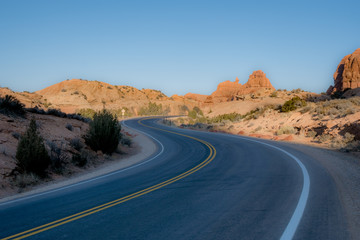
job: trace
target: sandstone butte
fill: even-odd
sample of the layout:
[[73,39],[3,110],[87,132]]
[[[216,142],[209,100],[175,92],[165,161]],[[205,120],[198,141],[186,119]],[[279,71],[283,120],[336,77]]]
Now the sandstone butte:
[[336,70],[333,77],[334,77],[334,86],[330,86],[328,90],[327,89],[327,94],[331,94],[338,91],[343,91],[347,89],[353,89],[360,88],[360,48],[355,51],[355,52],[344,57],[341,61]]
[[272,85],[264,72],[260,70],[256,70],[249,77],[248,81],[244,85],[240,84],[238,78],[233,82],[228,80],[220,83],[217,87],[216,91],[215,91],[209,96],[197,94],[187,94],[183,97],[190,98],[194,100],[206,103],[223,102],[235,100],[239,96],[250,94],[257,92],[260,90],[276,90]]

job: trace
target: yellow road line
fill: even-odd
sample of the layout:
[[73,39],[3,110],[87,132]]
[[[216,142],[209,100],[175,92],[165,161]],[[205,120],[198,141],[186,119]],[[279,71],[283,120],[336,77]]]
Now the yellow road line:
[[192,139],[202,143],[210,149],[210,153],[206,159],[202,162],[196,166],[189,170],[179,175],[160,183],[126,196],[109,202],[89,209],[60,219],[37,227],[22,232],[2,239],[2,240],[19,239],[23,239],[51,229],[65,224],[90,215],[104,210],[130,200],[136,198],[164,187],[170,184],[186,177],[198,171],[204,167],[208,164],[215,158],[216,154],[216,150],[214,146],[207,142],[203,140],[190,136],[183,134],[170,131],[158,128],[149,126],[142,123],[143,119],[138,121],[138,123],[146,127],[178,135]]

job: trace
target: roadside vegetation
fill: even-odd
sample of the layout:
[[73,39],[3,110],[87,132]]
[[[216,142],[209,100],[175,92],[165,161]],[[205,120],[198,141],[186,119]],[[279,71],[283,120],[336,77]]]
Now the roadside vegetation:
[[162,104],[158,104],[150,102],[149,101],[148,106],[142,107],[139,112],[139,115],[143,116],[147,116],[164,115],[168,115],[168,114],[170,111],[169,107],[163,108]]
[[43,138],[38,134],[37,130],[36,121],[32,119],[28,128],[24,135],[20,139],[17,149],[16,156],[17,161],[17,165],[20,171],[24,173],[33,173],[39,176],[44,177],[46,168],[50,165],[50,159],[44,145]]
[[0,113],[8,115],[11,115],[24,116],[25,112],[24,108],[24,104],[23,104],[16,98],[10,95],[5,95],[4,97],[0,97]]
[[88,132],[85,137],[85,141],[87,145],[88,145],[95,151],[101,150],[104,153],[108,154],[112,154],[116,150],[121,139],[121,132],[120,134],[121,127],[117,119],[116,115],[111,114],[110,112],[104,109],[103,111],[95,113],[93,119],[90,123]]
[[[309,96],[304,99],[298,96],[295,96],[280,105],[265,105],[254,109],[244,114],[233,112],[210,117],[203,114],[201,110],[197,107],[189,111],[188,117],[181,117],[164,121],[165,124],[176,125],[182,127],[210,131],[214,131],[227,132],[235,134],[253,135],[257,137],[261,137],[278,140],[291,139],[286,141],[298,140],[318,144],[343,151],[360,151],[360,120],[350,116],[360,111],[360,97],[352,97],[345,99],[331,98],[322,94],[320,97]],[[293,94],[301,93],[303,90],[297,89],[290,92]],[[270,95],[275,98],[279,90]],[[335,123],[331,122],[333,120],[337,121]]]

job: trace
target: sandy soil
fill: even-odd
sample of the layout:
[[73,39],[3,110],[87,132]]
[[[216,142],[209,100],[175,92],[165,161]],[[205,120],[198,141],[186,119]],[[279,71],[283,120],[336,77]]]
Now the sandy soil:
[[0,203],[23,197],[29,196],[35,194],[41,193],[63,187],[83,181],[98,177],[106,174],[126,168],[139,163],[143,161],[150,156],[155,152],[157,148],[153,141],[146,136],[131,129],[123,127],[124,130],[133,136],[133,151],[129,154],[121,157],[121,158],[106,162],[96,168],[84,169],[84,171],[78,173],[65,180],[64,179],[56,180],[38,185],[31,189],[27,189],[28,191],[5,197],[0,199]]

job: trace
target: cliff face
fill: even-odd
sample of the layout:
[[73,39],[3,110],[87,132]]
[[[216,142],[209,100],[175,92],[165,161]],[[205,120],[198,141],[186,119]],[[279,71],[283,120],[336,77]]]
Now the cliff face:
[[338,91],[343,91],[347,89],[352,89],[359,88],[360,86],[360,48],[355,51],[355,52],[344,57],[341,61],[336,70],[333,77],[334,77],[334,86],[330,86],[328,90],[327,89],[327,94],[331,94]]

